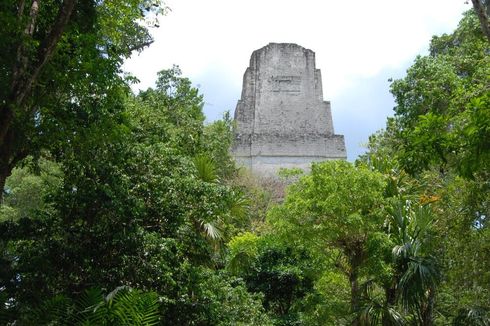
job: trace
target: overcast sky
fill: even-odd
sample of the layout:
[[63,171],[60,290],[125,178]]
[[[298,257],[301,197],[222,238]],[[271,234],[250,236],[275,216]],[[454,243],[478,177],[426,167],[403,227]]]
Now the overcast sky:
[[204,111],[208,121],[218,120],[227,109],[233,114],[237,101],[240,97],[243,74],[248,65],[251,53],[271,42],[295,43],[316,52],[316,67],[322,70],[324,99],[331,101],[335,132],[345,136],[349,161],[353,160],[363,151],[369,135],[385,126],[386,117],[392,114],[394,102],[389,90],[389,78],[402,78],[417,54],[426,54],[431,35],[453,32],[464,12],[472,7],[463,0],[348,0],[303,0],[299,1],[281,0],[167,0],[167,4],[171,10],[166,16],[160,18],[160,28],[152,30],[156,42],[141,54],[133,56],[125,65],[125,70],[136,76],[142,82],[134,87],[135,91],[153,86],[157,71],[179,65],[183,72],[199,88],[205,99]]

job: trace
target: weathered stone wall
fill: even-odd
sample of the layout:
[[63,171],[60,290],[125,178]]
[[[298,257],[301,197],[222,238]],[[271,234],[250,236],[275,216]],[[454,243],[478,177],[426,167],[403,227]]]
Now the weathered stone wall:
[[315,53],[295,44],[285,44],[271,43],[252,53],[249,66],[244,74],[242,94],[235,111],[236,137],[233,152],[238,162],[259,173],[272,173],[281,167],[297,167],[308,169],[311,162],[329,159],[346,159],[344,136],[334,134],[329,102],[323,101],[321,73],[315,66]]

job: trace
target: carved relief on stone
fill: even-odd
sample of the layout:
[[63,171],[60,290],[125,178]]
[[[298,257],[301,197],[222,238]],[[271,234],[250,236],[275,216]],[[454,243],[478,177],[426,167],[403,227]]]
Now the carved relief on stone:
[[272,91],[275,92],[296,93],[300,93],[301,89],[300,87],[301,85],[301,77],[299,76],[271,76],[269,80],[272,85]]

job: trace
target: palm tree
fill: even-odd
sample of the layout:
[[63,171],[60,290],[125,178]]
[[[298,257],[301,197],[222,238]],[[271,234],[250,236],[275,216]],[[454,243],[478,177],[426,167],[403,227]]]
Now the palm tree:
[[[215,162],[206,154],[198,154],[193,161],[197,178],[206,183],[220,183]],[[229,202],[228,200],[229,212],[229,218],[233,219],[237,222],[246,218],[249,205],[249,201],[241,192],[235,191],[230,191]],[[221,217],[217,217],[212,221],[206,221],[199,219],[195,221],[195,228],[209,239],[213,241],[218,241],[223,239],[222,227],[225,222],[232,222],[230,221],[223,221]]]
[[395,280],[396,298],[401,304],[405,311],[412,312],[414,321],[419,325],[428,326],[433,324],[433,315],[434,301],[436,288],[440,280],[440,270],[437,261],[434,256],[427,252],[428,238],[434,217],[430,204],[413,206],[410,201],[399,200],[394,206],[390,213],[393,228],[392,233],[397,244],[392,251],[395,264]]
[[362,300],[363,304],[360,310],[359,317],[360,324],[363,325],[404,326],[406,321],[400,312],[396,308],[395,303],[390,300],[389,296],[382,297],[383,289],[372,279],[365,282],[362,286],[363,291]]

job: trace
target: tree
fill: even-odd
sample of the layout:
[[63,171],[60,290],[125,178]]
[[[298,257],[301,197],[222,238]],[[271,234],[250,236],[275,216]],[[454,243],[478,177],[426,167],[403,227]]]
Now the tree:
[[267,324],[267,318],[261,309],[260,296],[250,295],[239,281],[233,280],[226,274],[218,276],[215,269],[220,262],[210,226],[219,228],[225,241],[235,222],[236,194],[232,188],[214,178],[205,178],[198,168],[199,158],[213,155],[204,144],[202,104],[202,97],[187,78],[180,76],[177,68],[159,73],[160,78],[155,89],[150,89],[137,96],[127,93],[123,106],[110,115],[102,117],[78,132],[57,155],[62,173],[62,181],[48,191],[43,201],[45,209],[29,210],[26,217],[0,222],[1,243],[0,292],[10,303],[14,322],[57,294],[61,294],[73,301],[88,288],[112,289],[125,285],[147,292],[157,292],[162,303],[159,308],[160,316],[172,324],[188,324],[195,320],[201,325],[215,325],[220,320],[245,324],[248,316],[259,324]]
[[430,232],[434,217],[430,205],[420,206],[414,205],[409,201],[395,203],[390,215],[394,228],[392,232],[396,245],[393,250],[395,268],[394,279],[395,283],[396,297],[405,309],[414,313],[416,324],[421,325],[433,325],[436,288],[439,284],[441,279],[439,264],[429,250]]
[[22,1],[6,0],[0,6],[0,15],[2,50],[0,57],[0,174],[0,202],[3,195],[5,181],[17,163],[29,155],[38,156],[41,149],[58,149],[71,140],[80,130],[104,115],[113,114],[107,108],[118,109],[106,103],[116,102],[125,83],[120,74],[120,68],[124,59],[134,50],[140,50],[152,42],[146,23],[141,24],[141,18],[147,18],[149,24],[153,15],[164,11],[161,1],[139,1],[135,0],[108,2],[66,0],[62,1]]
[[231,155],[231,152],[227,149],[231,148],[233,140],[233,127],[232,129],[233,122],[229,112],[225,112],[222,119],[213,122],[205,126],[203,133],[203,145],[210,154],[213,161],[217,166],[217,173],[222,177],[230,179],[236,172],[235,162]]
[[249,232],[245,232],[231,239],[229,243],[228,265],[227,269],[244,280],[250,292],[264,295],[263,304],[265,309],[277,325],[295,325],[301,322],[301,315],[309,310],[313,310],[314,303],[309,305],[305,301],[305,297],[317,294],[313,286],[319,270],[318,265],[306,248],[294,247],[271,234],[265,234],[260,237]]
[[[394,120],[389,120],[386,130],[370,137],[369,151],[358,163],[365,164],[387,175],[388,185],[386,194],[391,197],[390,224],[390,237],[400,249],[406,249],[408,259],[401,260],[395,256],[393,280],[390,291],[394,293],[392,302],[398,302],[401,298],[400,280],[407,270],[408,264],[399,264],[403,261],[411,262],[413,267],[427,264],[426,275],[430,280],[424,284],[431,285],[432,289],[422,286],[418,291],[418,303],[407,310],[407,319],[418,320],[422,323],[421,318],[424,314],[421,308],[431,308],[425,310],[425,316],[430,316],[430,311],[439,313],[431,315],[435,318],[434,323],[450,323],[463,320],[469,324],[471,318],[483,318],[489,299],[489,281],[488,250],[489,236],[487,218],[489,211],[489,185],[483,173],[476,173],[473,178],[464,178],[457,175],[457,171],[451,169],[442,174],[434,167],[420,173],[414,178],[406,173],[397,159],[397,148],[401,142]],[[425,210],[432,215],[430,226],[418,232],[418,217]],[[408,227],[399,228],[399,221],[406,220]],[[406,233],[408,237],[398,236]],[[433,298],[429,300],[429,292]],[[406,284],[416,285],[416,282]],[[403,229],[407,231],[399,233]]]
[[[442,312],[448,320],[466,320],[466,324],[471,325],[470,319],[489,309],[490,295],[490,230],[488,222],[488,217],[490,213],[490,190],[487,180],[479,177],[469,180],[452,175],[442,186],[438,186],[441,200],[436,202],[439,222],[435,228],[441,265],[444,273],[444,280],[439,289],[438,297],[442,299],[437,307],[438,311]],[[487,324],[489,317],[487,312]]]
[[[333,161],[317,164],[313,164],[311,174],[303,177],[289,189],[284,204],[272,210],[270,217],[275,225],[280,228],[285,227],[289,236],[301,235],[305,242],[327,255],[331,255],[336,261],[335,265],[348,279],[350,290],[350,297],[351,313],[359,313],[361,296],[360,281],[362,274],[362,268],[366,266],[368,259],[368,251],[367,244],[372,234],[381,229],[384,217],[383,211],[385,181],[382,175],[363,167],[354,167],[351,163],[340,161]],[[356,317],[354,323],[358,325],[359,321]]]
[[[489,286],[487,257],[489,201],[488,175],[489,171],[488,158],[490,154],[489,131],[490,122],[488,77],[490,73],[490,63],[488,56],[489,44],[484,38],[476,16],[473,12],[467,12],[453,33],[432,38],[429,56],[418,57],[405,78],[392,83],[392,91],[396,99],[395,117],[388,120],[387,129],[370,138],[369,153],[362,159],[372,167],[390,176],[394,196],[424,205],[431,202],[437,223],[432,226],[433,247],[424,253],[437,258],[437,266],[442,277],[437,289],[437,298],[434,302],[434,308],[438,311],[441,322],[449,323],[458,319],[465,320],[464,314],[478,316],[474,311],[485,311],[490,293],[486,290]],[[406,175],[407,170],[413,177]]]
[[23,167],[18,167],[13,170],[11,175],[7,180],[5,189],[6,189],[3,205],[0,206],[0,221],[11,220],[15,220],[32,215],[35,210],[48,210],[45,204],[45,198],[50,192],[59,187],[62,180],[62,174],[59,165],[52,161],[41,157],[36,163],[31,159],[24,160]]
[[489,17],[490,11],[490,4],[488,1],[482,0],[472,0],[473,7],[479,19],[481,28],[483,32],[487,38],[489,43],[490,43],[490,21]]
[[488,175],[490,158],[490,104],[488,77],[490,73],[490,58],[488,54],[490,43],[485,40],[479,27],[477,18],[472,11],[466,13],[454,33],[432,38],[429,55],[418,57],[409,69],[405,78],[392,82],[391,89],[396,101],[394,123],[399,143],[396,149],[397,157],[403,168],[412,173],[416,173],[435,165],[443,172],[451,169],[466,177],[472,177],[476,174]]

